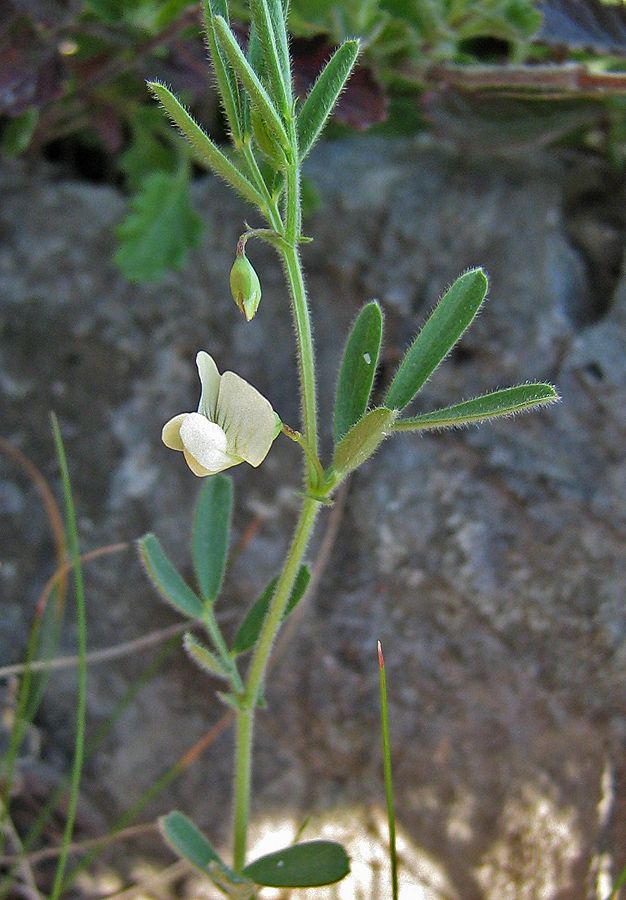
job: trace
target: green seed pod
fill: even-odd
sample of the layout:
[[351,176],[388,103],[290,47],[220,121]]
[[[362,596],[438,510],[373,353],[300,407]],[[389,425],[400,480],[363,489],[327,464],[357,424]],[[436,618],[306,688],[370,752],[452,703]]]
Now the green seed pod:
[[261,298],[261,288],[258,276],[245,254],[238,254],[230,273],[230,284],[233,297],[238,306],[243,313],[247,321],[251,320],[257,311]]

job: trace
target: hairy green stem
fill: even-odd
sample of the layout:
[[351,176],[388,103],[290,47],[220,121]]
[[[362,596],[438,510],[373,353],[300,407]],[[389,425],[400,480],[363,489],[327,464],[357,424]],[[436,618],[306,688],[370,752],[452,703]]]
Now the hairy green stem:
[[[298,347],[300,368],[304,437],[312,452],[317,456],[318,451],[316,399],[315,364],[312,332],[303,274],[297,245],[292,245],[281,251],[292,300]],[[309,477],[315,479],[314,471],[309,465]]]
[[300,516],[289,552],[252,658],[240,707],[237,711],[237,736],[235,778],[233,867],[236,872],[241,872],[245,864],[250,798],[251,760],[255,710],[261,693],[270,652],[315,522],[320,503],[314,499],[306,498],[303,503]]

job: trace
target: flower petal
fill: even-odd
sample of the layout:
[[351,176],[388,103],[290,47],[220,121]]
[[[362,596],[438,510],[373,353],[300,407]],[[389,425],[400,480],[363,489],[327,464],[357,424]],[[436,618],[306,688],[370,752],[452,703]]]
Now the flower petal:
[[213,359],[209,354],[204,351],[199,351],[196,357],[196,362],[202,387],[202,391],[198,408],[198,412],[204,415],[212,422],[216,422],[216,413],[218,398],[221,377]]
[[259,466],[269,451],[276,434],[276,416],[269,401],[247,382],[233,372],[225,372],[221,377],[216,420],[226,434],[229,452],[245,460],[254,467]]
[[176,416],[171,419],[163,426],[162,433],[162,439],[164,444],[171,449],[182,451],[184,447],[180,434],[180,428],[184,420],[188,414],[184,413]]
[[185,417],[180,427],[180,437],[187,452],[208,474],[215,474],[241,461],[231,452],[227,452],[227,440],[226,435],[220,426],[210,421],[203,415],[199,413],[189,413]]

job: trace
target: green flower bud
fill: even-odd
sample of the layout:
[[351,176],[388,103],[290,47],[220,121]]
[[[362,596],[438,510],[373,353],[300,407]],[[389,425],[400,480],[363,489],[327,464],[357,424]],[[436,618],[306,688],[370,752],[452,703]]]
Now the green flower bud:
[[247,321],[251,320],[257,311],[261,298],[261,286],[256,272],[246,256],[242,254],[237,256],[230,273],[230,284],[233,297],[238,306],[243,313]]

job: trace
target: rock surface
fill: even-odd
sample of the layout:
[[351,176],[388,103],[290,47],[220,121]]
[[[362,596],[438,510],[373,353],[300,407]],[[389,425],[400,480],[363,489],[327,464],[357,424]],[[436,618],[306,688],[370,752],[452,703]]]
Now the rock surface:
[[[531,900],[601,897],[626,862],[626,362],[626,281],[598,303],[591,250],[573,237],[571,193],[587,163],[544,154],[505,161],[457,156],[438,147],[367,140],[319,146],[308,170],[324,202],[308,223],[314,241],[305,252],[318,355],[321,422],[328,451],[335,380],[346,333],[362,302],[377,296],[386,314],[385,348],[379,381],[381,391],[418,326],[445,286],[467,267],[482,264],[490,275],[490,302],[415,403],[420,411],[523,380],[556,382],[564,400],[558,407],[475,430],[393,439],[353,477],[326,571],[268,681],[268,710],[259,716],[255,778],[259,835],[267,822],[336,821],[344,834],[361,830],[375,847],[384,845],[376,640],[382,639],[387,664],[397,811],[409,884],[423,883],[423,896]],[[299,416],[292,328],[280,271],[267,247],[248,245],[264,291],[260,314],[247,326],[229,296],[228,274],[247,210],[213,178],[195,184],[195,204],[208,223],[207,237],[186,272],[155,286],[131,286],[112,267],[113,229],[124,213],[124,199],[111,188],[69,181],[56,170],[7,165],[0,171],[0,395],[1,436],[29,457],[61,498],[48,413],[56,410],[69,458],[84,552],[153,532],[188,576],[191,508],[200,483],[159,440],[162,422],[198,403],[194,355],[200,347],[253,383],[294,427]],[[220,719],[224,709],[213,697],[213,686],[176,648],[117,719],[87,767],[83,797],[110,824]],[[280,437],[261,469],[234,469],[237,505],[233,540],[243,546],[230,568],[219,610],[231,629],[279,565],[295,518],[301,462],[296,447]],[[0,458],[0,658],[7,664],[23,659],[36,603],[55,566],[53,538],[36,485],[5,451]],[[130,547],[85,565],[90,648],[111,647],[177,621],[153,594]],[[231,737],[227,731],[143,815],[180,807],[219,841],[227,837]],[[72,753],[75,672],[66,668],[52,675],[38,722],[43,748],[34,771],[63,772]],[[94,734],[159,652],[153,647],[89,667],[89,728]],[[59,653],[75,652],[75,623],[70,601]],[[324,514],[309,555],[318,554],[332,511]]]

